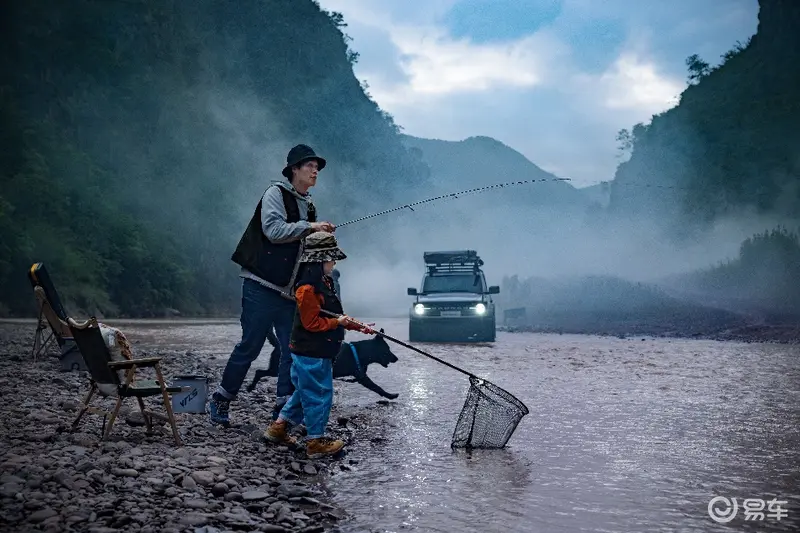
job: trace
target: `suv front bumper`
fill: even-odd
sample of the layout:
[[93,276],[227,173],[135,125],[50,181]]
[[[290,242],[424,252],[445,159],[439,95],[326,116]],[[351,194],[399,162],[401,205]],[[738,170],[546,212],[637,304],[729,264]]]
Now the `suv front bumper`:
[[451,341],[494,341],[496,332],[496,322],[493,314],[478,316],[446,317],[429,317],[414,315],[409,316],[409,341],[433,342],[440,341],[444,342]]

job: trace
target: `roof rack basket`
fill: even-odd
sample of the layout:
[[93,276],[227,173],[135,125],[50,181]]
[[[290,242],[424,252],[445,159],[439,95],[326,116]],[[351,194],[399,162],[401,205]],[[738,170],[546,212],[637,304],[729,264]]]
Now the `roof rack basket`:
[[477,273],[484,263],[475,250],[462,250],[460,251],[440,251],[424,252],[424,260],[430,275],[450,273]]

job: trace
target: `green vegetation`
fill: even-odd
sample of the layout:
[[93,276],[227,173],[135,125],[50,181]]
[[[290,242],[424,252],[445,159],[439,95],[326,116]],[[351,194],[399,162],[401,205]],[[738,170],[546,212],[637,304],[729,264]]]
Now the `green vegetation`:
[[796,233],[783,228],[778,228],[752,236],[742,243],[739,254],[737,258],[711,268],[679,278],[678,283],[686,290],[701,292],[715,301],[733,307],[759,314],[771,321],[800,320],[800,245],[800,239]]
[[[641,216],[659,221],[664,231],[658,238],[669,238],[679,245],[721,220],[733,220],[757,228],[782,222],[791,226],[800,222],[800,129],[800,70],[796,68],[800,55],[800,4],[789,0],[760,0],[758,32],[744,43],[738,42],[722,56],[720,64],[713,66],[695,54],[686,59],[688,85],[677,106],[616,135],[622,161],[611,185],[610,212],[632,221]],[[800,294],[797,281],[800,270],[800,258],[796,236],[781,228],[755,235],[742,244],[739,257],[722,265],[680,278],[680,287],[699,301],[775,319],[788,316],[800,317]]]
[[760,7],[758,33],[744,43],[738,43],[722,57],[722,62],[714,68],[695,54],[687,59],[689,85],[682,95],[678,106],[653,117],[649,124],[639,124],[631,130],[622,130],[617,137],[621,151],[631,158],[619,165],[612,188],[611,209],[618,213],[631,214],[643,213],[658,214],[666,228],[703,227],[724,216],[738,216],[746,210],[796,220],[800,213],[800,158],[797,153],[800,136],[800,69],[796,68],[800,55],[800,34],[795,31],[800,23],[800,5],[790,0],[762,1]]
[[[150,0],[117,2],[36,0],[4,3],[0,10],[0,65],[4,74],[0,87],[0,119],[3,147],[0,171],[0,314],[31,316],[34,303],[25,272],[34,261],[45,261],[70,312],[120,316],[157,316],[175,309],[186,315],[238,314],[240,293],[237,267],[228,259],[262,193],[271,180],[282,179],[279,172],[289,147],[300,142],[309,143],[330,162],[314,192],[324,218],[337,221],[380,208],[405,197],[407,189],[427,179],[427,168],[403,148],[393,119],[365,95],[351,68],[359,56],[349,48],[342,14],[325,12],[312,0],[158,2]],[[366,244],[375,236],[361,235],[357,228],[348,235]]]

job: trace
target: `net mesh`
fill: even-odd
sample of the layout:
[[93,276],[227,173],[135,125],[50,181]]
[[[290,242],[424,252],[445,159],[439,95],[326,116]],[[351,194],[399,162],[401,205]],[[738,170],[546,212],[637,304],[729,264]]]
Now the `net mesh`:
[[473,448],[482,449],[501,448],[505,446],[515,430],[522,417],[529,413],[528,409],[521,401],[505,390],[489,382],[470,376],[470,386],[465,403],[460,414],[452,439],[451,448]]

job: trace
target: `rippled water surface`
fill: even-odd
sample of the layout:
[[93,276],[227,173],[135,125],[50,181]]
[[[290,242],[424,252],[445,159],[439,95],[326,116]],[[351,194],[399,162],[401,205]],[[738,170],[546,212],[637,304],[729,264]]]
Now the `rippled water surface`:
[[[387,368],[369,367],[372,380],[401,397],[387,406],[375,404],[380,397],[356,384],[343,384],[336,401],[349,407],[374,407],[376,420],[382,420],[379,438],[351,444],[348,459],[358,460],[353,470],[325,480],[334,500],[354,516],[340,531],[629,532],[665,531],[799,531],[800,517],[800,346],[723,343],[707,341],[499,333],[495,344],[469,345],[419,344],[420,348],[487,379],[512,392],[530,408],[505,450],[470,452],[450,450],[450,438],[469,386],[467,377],[425,357],[398,346],[394,350],[401,361]],[[175,347],[227,355],[240,336],[238,322],[198,326],[184,325],[164,329],[161,325],[137,324],[134,337]],[[787,500],[788,517],[744,521],[744,498]],[[728,524],[717,524],[708,515],[708,503],[715,495],[738,499],[738,515]],[[389,335],[407,339],[407,323],[401,320],[377,320]]]

